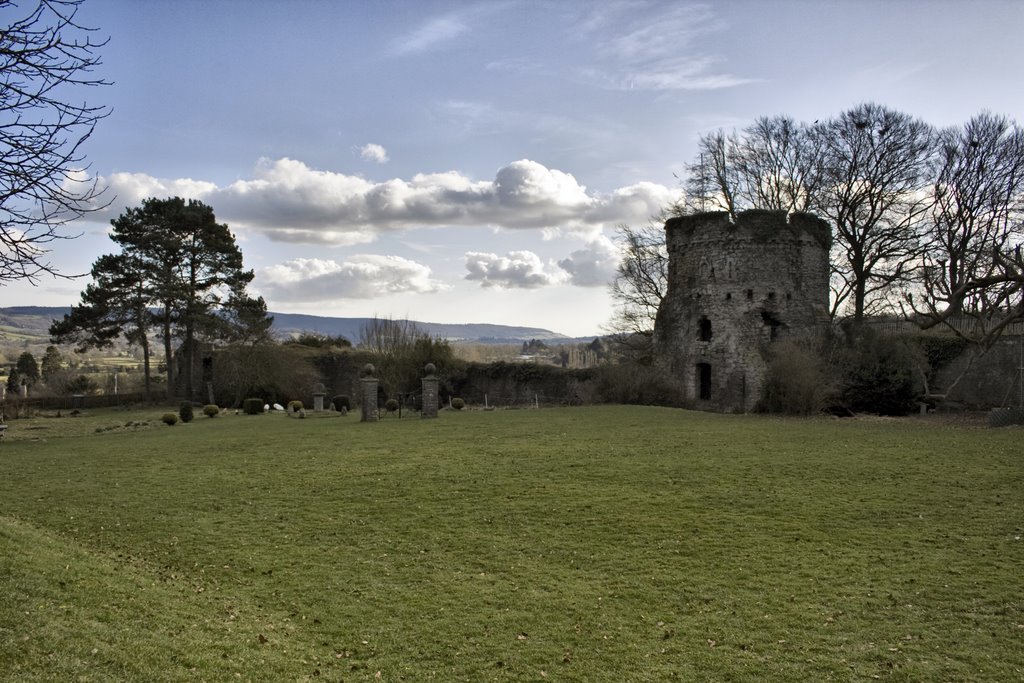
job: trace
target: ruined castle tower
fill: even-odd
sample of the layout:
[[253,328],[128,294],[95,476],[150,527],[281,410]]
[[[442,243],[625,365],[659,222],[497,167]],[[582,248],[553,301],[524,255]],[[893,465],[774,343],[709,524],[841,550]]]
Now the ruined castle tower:
[[694,214],[670,219],[665,225],[669,264],[667,290],[658,312],[654,333],[654,349],[657,362],[680,383],[687,402],[700,409],[734,412],[751,412],[761,398],[766,373],[769,347],[779,337],[818,332],[828,324],[830,226],[816,215],[754,210],[738,213],[734,221],[724,212]]

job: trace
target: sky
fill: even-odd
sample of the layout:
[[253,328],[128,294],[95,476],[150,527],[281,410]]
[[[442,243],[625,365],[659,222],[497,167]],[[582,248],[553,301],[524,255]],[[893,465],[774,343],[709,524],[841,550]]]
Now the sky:
[[[48,259],[64,274],[86,273],[98,255],[117,252],[107,233],[111,219],[150,196],[200,199],[231,229],[254,276],[251,291],[264,297],[271,311],[345,317],[389,316],[430,322],[523,325],[581,337],[607,333],[614,306],[607,289],[619,257],[613,237],[617,224],[640,224],[681,196],[680,181],[703,133],[744,128],[757,117],[787,114],[802,122],[828,118],[862,102],[878,102],[940,126],[958,126],[983,109],[1024,121],[1024,52],[1017,44],[1024,25],[1024,3],[1013,0],[656,2],[652,1],[212,0],[84,0],[78,19],[109,38],[96,74],[113,83],[79,95],[111,109],[84,147],[92,172],[107,189],[108,206],[69,228],[78,238],[54,242]],[[88,279],[45,279],[35,284],[11,282],[0,284],[0,306],[75,304]]]

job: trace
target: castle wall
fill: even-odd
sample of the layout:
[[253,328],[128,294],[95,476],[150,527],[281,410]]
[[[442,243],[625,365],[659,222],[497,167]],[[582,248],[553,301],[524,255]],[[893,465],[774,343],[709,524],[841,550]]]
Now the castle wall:
[[657,362],[678,381],[688,402],[701,409],[746,412],[754,409],[761,397],[767,367],[768,349],[773,341],[783,336],[819,332],[828,322],[830,228],[826,222],[812,215],[750,210],[737,215],[735,222],[725,213],[707,213],[676,217],[666,222],[666,243],[669,255],[668,287],[657,317],[654,339]]

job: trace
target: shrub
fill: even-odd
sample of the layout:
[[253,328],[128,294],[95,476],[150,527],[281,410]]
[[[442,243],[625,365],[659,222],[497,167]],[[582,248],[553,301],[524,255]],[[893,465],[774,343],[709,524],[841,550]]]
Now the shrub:
[[220,412],[220,408],[216,405],[212,404],[204,405],[203,412],[206,416],[211,418],[216,417]]
[[450,403],[451,407],[456,410],[462,410],[465,406],[465,401],[459,397],[451,399]]
[[179,415],[182,422],[185,423],[192,421],[194,414],[193,406],[191,402],[186,401],[181,403],[179,410]]
[[335,395],[332,400],[336,411],[340,412],[343,408],[347,411],[351,410],[351,404],[350,399],[348,395]]
[[78,375],[63,382],[63,386],[58,390],[66,394],[92,394],[96,392],[99,386],[96,382],[86,375]]
[[399,402],[395,399],[392,398],[387,400],[384,405],[385,410],[389,413],[397,411],[399,407]]
[[163,422],[169,426],[175,425],[178,421],[178,415],[171,412],[169,412],[162,415],[161,420]]
[[287,409],[291,413],[297,413],[305,408],[301,400],[293,400],[288,403]]
[[905,415],[914,410],[921,395],[919,378],[926,363],[922,353],[904,339],[884,335],[868,330],[860,330],[849,338],[835,352],[833,362],[840,372],[841,384],[841,398],[845,407],[856,412],[867,412],[885,415]]
[[809,415],[821,412],[825,409],[833,393],[833,388],[829,378],[827,368],[819,348],[811,342],[793,339],[781,341],[772,346],[762,400],[758,408],[767,412],[797,415]]
[[243,413],[250,415],[256,415],[264,412],[264,401],[260,398],[248,398],[243,401]]

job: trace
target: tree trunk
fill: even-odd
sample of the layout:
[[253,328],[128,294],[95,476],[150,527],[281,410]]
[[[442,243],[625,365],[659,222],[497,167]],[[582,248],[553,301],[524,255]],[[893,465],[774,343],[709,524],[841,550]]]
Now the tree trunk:
[[184,350],[185,398],[190,401],[194,399],[193,392],[194,358],[194,334],[191,313],[189,319],[186,323],[184,343]]
[[164,313],[164,318],[162,322],[163,328],[165,363],[167,371],[167,400],[173,403],[175,397],[174,378],[174,364],[171,334],[171,325],[169,315],[169,310],[165,308]]
[[144,389],[147,403],[151,402],[152,398],[151,393],[151,371],[149,347],[149,341],[146,335],[143,333],[141,340],[141,345],[144,356]]
[[855,285],[853,294],[854,298],[854,323],[858,326],[863,322],[865,305],[866,291],[866,284],[863,275],[856,275]]

